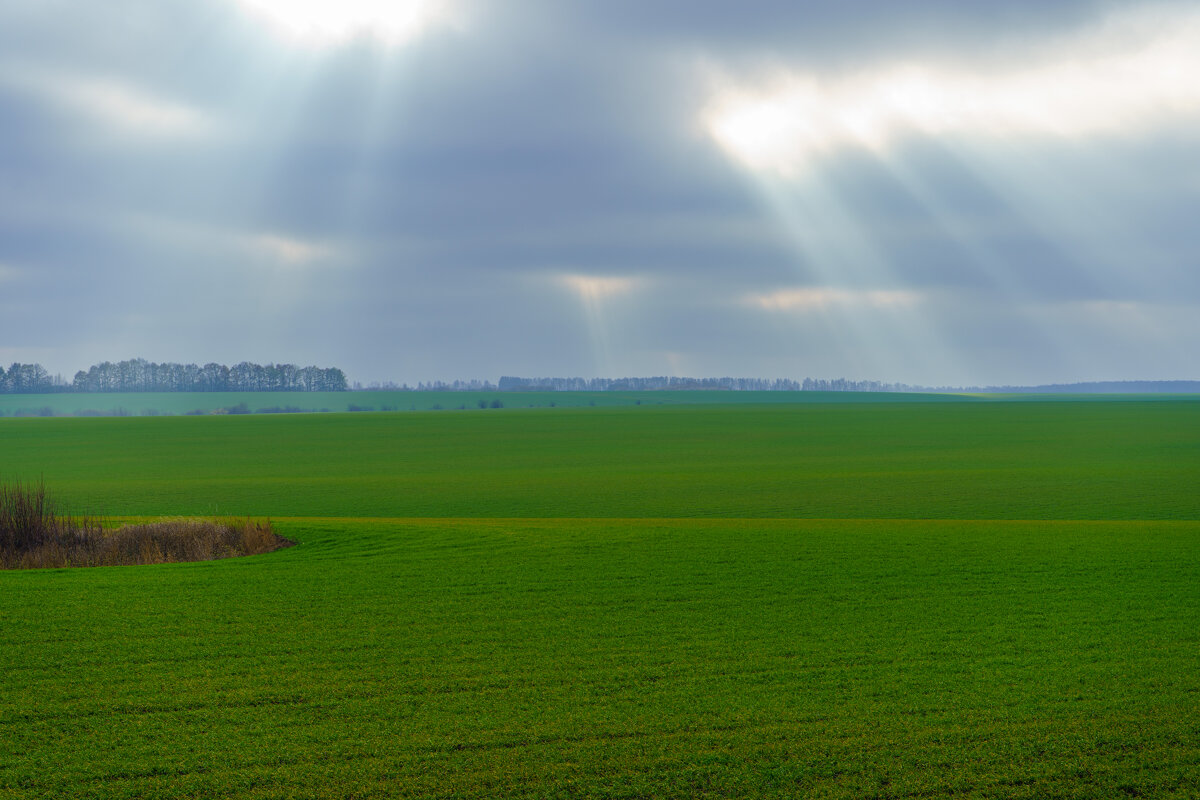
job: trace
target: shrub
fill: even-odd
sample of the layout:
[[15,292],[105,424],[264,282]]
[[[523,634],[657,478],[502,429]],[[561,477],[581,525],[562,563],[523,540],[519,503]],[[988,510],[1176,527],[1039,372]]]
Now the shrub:
[[286,545],[272,530],[269,522],[229,519],[221,520],[177,519],[144,524],[125,526],[102,536],[87,553],[88,565],[146,564],[167,562],[200,561],[270,552]]
[[84,566],[108,566],[208,560],[270,552],[293,544],[275,534],[269,522],[246,519],[179,519],[125,526],[109,531],[93,517],[76,518],[58,514],[55,504],[40,481],[37,485],[0,484],[0,569]]
[[54,501],[48,496],[43,483],[39,480],[38,484],[0,484],[0,564],[6,567],[26,554],[70,547],[80,538],[98,534],[101,530],[99,522],[89,517],[78,519],[59,514]]

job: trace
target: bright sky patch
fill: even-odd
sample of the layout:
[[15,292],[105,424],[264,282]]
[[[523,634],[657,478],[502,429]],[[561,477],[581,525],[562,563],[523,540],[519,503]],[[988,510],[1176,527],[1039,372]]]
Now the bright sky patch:
[[446,0],[237,0],[243,7],[268,23],[278,32],[287,38],[307,45],[321,47],[333,46],[358,38],[374,39],[386,45],[401,45],[415,38],[434,25],[450,21],[453,15],[452,4]]
[[1078,137],[1135,132],[1200,110],[1200,12],[1168,21],[1144,14],[1119,16],[1083,36],[1045,48],[1038,57],[1006,69],[956,68],[916,62],[895,64],[864,73],[825,80],[810,74],[790,71],[760,85],[727,81],[703,115],[705,127],[726,152],[755,171],[793,174],[824,153],[851,145],[878,150],[907,135],[982,137]]
[[631,277],[609,276],[593,276],[574,274],[560,276],[560,281],[571,289],[578,293],[580,297],[586,301],[593,301],[628,292],[635,287],[637,281]]
[[911,306],[919,300],[917,292],[906,290],[856,290],[827,287],[784,288],[769,293],[747,296],[748,305],[770,311],[816,311],[825,310],[835,306],[849,308],[891,308]]
[[248,238],[248,242],[256,251],[268,255],[280,263],[290,266],[303,266],[329,257],[332,253],[329,247],[295,238],[271,234],[264,234]]
[[211,136],[218,127],[205,113],[181,102],[152,95],[126,82],[62,71],[43,69],[18,64],[8,68],[5,75],[0,76],[0,85],[12,86],[24,92],[45,97],[58,106],[72,113],[79,114],[109,128],[118,129],[122,134],[139,138],[179,138]]

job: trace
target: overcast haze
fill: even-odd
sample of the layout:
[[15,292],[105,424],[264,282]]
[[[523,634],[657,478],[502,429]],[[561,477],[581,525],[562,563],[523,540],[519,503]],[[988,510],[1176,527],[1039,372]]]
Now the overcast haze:
[[643,2],[524,0],[409,2],[258,0],[6,0],[0,7],[0,362],[35,361],[66,377],[101,360],[289,362],[343,367],[352,380],[410,382],[509,375],[843,377],[939,385],[1200,378],[1200,10],[1194,2],[879,0],[872,2]]

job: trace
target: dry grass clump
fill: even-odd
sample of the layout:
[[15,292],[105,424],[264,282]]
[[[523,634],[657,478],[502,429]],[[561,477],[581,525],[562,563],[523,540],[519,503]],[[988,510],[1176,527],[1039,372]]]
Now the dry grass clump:
[[125,526],[108,531],[96,518],[60,515],[41,482],[35,485],[0,484],[0,568],[11,569],[58,567],[107,566],[210,560],[270,552],[293,544],[275,534],[269,522],[246,519],[177,519]]

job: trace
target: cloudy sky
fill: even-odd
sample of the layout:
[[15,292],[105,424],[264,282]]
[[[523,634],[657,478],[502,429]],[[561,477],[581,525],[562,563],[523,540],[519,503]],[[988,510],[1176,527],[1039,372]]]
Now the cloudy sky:
[[1200,377],[1200,6],[1189,2],[887,0],[720,2],[669,0],[5,0],[0,5],[0,362],[36,361],[66,376],[101,360],[290,362],[343,367],[353,380],[410,382],[513,375],[843,377],[941,385]]

